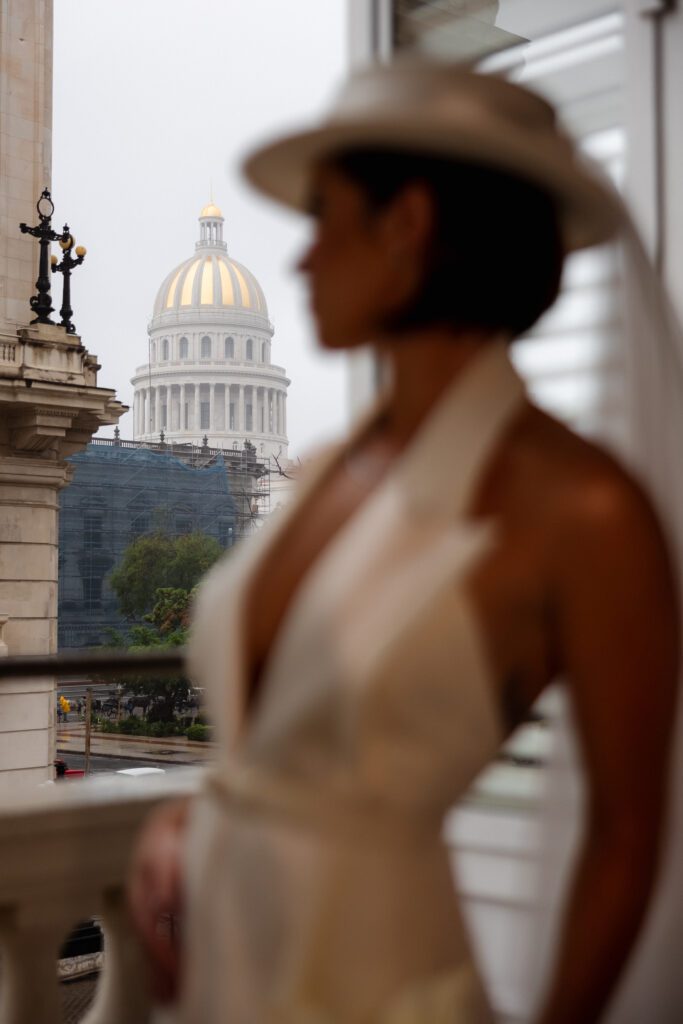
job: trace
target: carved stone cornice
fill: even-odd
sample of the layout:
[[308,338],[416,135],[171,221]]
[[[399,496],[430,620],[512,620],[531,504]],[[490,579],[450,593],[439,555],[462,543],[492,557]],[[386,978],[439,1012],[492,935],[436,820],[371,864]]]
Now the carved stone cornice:
[[[47,487],[53,492],[63,488],[70,480],[74,470],[71,465],[60,460],[39,459],[34,457],[5,456],[0,453],[0,491],[7,486],[26,488]],[[56,509],[56,497],[54,500]]]
[[82,449],[101,426],[115,424],[128,407],[117,401],[114,390],[97,387],[97,372],[100,368],[97,357],[87,352],[78,336],[66,334],[63,328],[49,325],[37,325],[19,330],[14,338],[0,337],[0,455],[19,455],[60,460]]

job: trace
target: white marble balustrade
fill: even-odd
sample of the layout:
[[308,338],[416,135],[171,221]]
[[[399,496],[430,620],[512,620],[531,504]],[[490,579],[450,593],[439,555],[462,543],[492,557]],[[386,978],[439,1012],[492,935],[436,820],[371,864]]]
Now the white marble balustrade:
[[[94,916],[102,919],[105,935],[104,965],[93,1004],[81,1024],[152,1024],[160,1019],[152,1013],[140,950],[130,926],[124,900],[124,885],[133,841],[145,815],[162,800],[193,793],[199,786],[201,770],[177,769],[160,776],[138,777],[102,776],[22,790],[0,809],[0,1024],[59,1024],[61,1011],[56,968],[59,949],[75,925]],[[517,1024],[527,1019],[532,996],[528,984],[537,942],[539,827],[533,804],[522,790],[517,796],[518,810],[492,807],[484,779],[464,805],[445,822],[444,837],[451,848],[460,897],[500,1024]]]
[[102,919],[105,936],[104,965],[94,1002],[82,1024],[149,1024],[151,1009],[140,951],[129,924],[124,897],[124,884],[133,840],[146,814],[160,801],[194,792],[202,774],[196,769],[178,769],[161,776],[131,778],[111,776],[61,782],[32,790],[24,789],[0,809],[0,1024],[58,1024],[61,1019],[56,960],[61,946],[75,924],[95,916]]

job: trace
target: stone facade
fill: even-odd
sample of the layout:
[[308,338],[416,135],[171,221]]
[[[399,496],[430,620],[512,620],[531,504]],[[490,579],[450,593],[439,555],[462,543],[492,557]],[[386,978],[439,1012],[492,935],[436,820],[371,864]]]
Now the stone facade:
[[[38,325],[18,329],[12,342],[7,330],[0,345],[0,616],[7,619],[3,632],[7,654],[49,654],[57,651],[58,491],[68,482],[72,471],[65,458],[82,449],[100,426],[116,422],[126,408],[116,401],[113,391],[96,386],[96,359],[87,353],[77,336],[70,336],[59,326]],[[0,681],[0,790],[16,787],[17,781],[41,781],[50,777],[54,750],[54,679]]]
[[36,274],[35,242],[18,233],[19,222],[35,223],[35,204],[43,189],[51,185],[52,88],[52,0],[0,0],[0,342],[4,341],[3,332],[9,326],[19,327],[26,324],[29,298],[33,291]]
[[[47,654],[57,650],[58,494],[71,474],[66,457],[83,448],[100,426],[115,423],[126,408],[117,402],[113,391],[97,387],[97,360],[84,349],[80,338],[55,325],[31,325],[30,296],[35,292],[38,258],[37,242],[19,231],[20,222],[36,224],[36,200],[51,182],[52,80],[52,0],[0,0],[0,622],[3,636],[0,655]],[[54,754],[55,687],[52,678],[17,681],[0,680],[0,795],[22,783],[44,781],[51,777]]]

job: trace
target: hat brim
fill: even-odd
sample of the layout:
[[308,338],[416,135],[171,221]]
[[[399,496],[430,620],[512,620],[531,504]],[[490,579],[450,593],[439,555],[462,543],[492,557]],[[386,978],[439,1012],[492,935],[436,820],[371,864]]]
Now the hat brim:
[[382,118],[331,121],[319,128],[292,134],[258,148],[244,162],[245,175],[257,189],[289,207],[306,212],[310,209],[312,179],[315,168],[338,152],[359,147],[393,148],[462,160],[500,169],[537,184],[557,201],[564,244],[567,252],[606,242],[616,233],[621,219],[619,201],[615,191],[595,166],[577,155],[568,161],[566,152],[554,152],[524,131],[511,132],[508,124],[503,126],[500,134],[472,122],[455,129],[436,125],[427,117],[423,121]]

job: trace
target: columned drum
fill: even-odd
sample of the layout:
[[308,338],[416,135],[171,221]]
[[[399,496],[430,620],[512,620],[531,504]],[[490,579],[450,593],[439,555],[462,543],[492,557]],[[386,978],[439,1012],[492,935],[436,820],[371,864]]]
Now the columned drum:
[[136,440],[158,441],[162,428],[167,442],[203,444],[205,436],[210,447],[241,448],[246,440],[252,442],[261,458],[277,457],[281,464],[287,461],[286,412],[286,391],[290,382],[283,367],[270,363],[273,332],[262,288],[250,270],[229,256],[223,236],[224,217],[212,202],[201,211],[195,254],[169,272],[158,291],[149,328],[149,362],[138,367],[132,380],[135,405],[134,427]]

